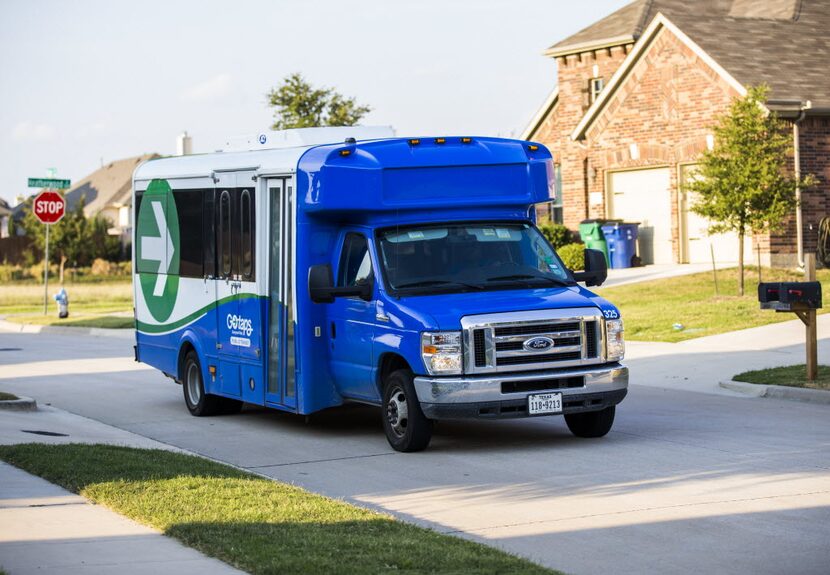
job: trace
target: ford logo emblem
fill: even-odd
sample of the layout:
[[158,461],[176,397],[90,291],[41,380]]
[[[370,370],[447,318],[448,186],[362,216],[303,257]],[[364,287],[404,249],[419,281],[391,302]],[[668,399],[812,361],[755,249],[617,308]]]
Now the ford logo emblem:
[[533,352],[544,351],[554,347],[555,343],[554,340],[548,337],[535,337],[524,341],[523,348],[527,351]]

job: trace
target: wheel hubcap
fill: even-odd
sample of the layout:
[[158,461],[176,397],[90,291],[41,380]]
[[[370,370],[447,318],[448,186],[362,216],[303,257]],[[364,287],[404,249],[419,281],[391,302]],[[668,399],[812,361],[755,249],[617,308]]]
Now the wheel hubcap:
[[386,407],[387,419],[392,430],[396,436],[401,437],[405,434],[408,423],[408,406],[405,394],[400,387],[396,387],[391,394]]
[[188,367],[186,381],[188,395],[191,402],[194,406],[198,404],[200,400],[202,392],[201,384],[198,367],[195,363],[191,363]]

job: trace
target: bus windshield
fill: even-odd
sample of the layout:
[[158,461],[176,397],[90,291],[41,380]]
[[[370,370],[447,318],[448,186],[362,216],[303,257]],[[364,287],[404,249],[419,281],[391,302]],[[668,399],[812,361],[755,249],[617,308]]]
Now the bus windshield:
[[385,279],[391,291],[408,295],[423,293],[479,291],[485,290],[531,288],[572,285],[574,281],[551,246],[537,229],[529,224],[492,222],[494,223],[465,223],[412,226],[381,230],[378,235],[379,252]]

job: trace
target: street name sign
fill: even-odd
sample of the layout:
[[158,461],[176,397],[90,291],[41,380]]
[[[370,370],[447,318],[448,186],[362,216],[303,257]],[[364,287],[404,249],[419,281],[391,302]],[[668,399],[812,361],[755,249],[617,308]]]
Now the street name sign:
[[62,219],[65,213],[66,205],[65,199],[57,192],[47,190],[42,192],[35,197],[33,204],[33,214],[37,217],[39,221],[45,224],[53,224]]
[[42,178],[28,178],[28,187],[33,188],[65,189],[70,187],[70,179]]

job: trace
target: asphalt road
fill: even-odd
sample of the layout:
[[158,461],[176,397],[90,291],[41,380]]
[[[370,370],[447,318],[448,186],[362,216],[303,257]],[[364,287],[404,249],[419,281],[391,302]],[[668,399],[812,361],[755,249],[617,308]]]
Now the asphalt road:
[[[18,392],[69,411],[318,492],[388,511],[406,520],[491,544],[572,574],[713,573],[830,573],[830,406],[765,399],[751,399],[633,385],[628,398],[618,408],[616,426],[605,439],[589,440],[572,438],[561,418],[484,422],[440,423],[428,452],[404,455],[391,451],[382,433],[378,410],[366,407],[344,407],[305,418],[254,408],[234,416],[195,419],[185,410],[180,387],[155,371],[134,363],[129,339],[0,333],[0,389]],[[640,365],[644,371],[662,367],[653,358],[629,361],[635,383]],[[686,375],[694,384],[695,372]]]

